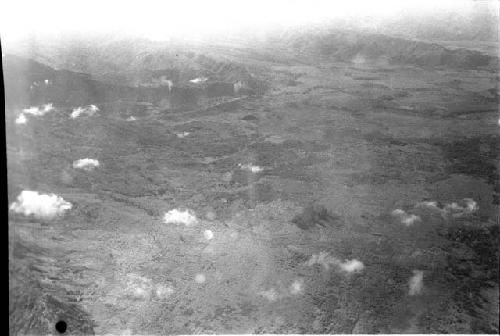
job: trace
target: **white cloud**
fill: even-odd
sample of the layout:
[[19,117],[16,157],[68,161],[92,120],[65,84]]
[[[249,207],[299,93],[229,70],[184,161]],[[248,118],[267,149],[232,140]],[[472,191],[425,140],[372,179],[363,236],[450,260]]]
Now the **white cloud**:
[[68,202],[64,201],[64,199],[54,194],[46,195],[48,194],[40,194],[35,191],[24,190],[18,197],[16,202],[12,203],[9,209],[15,212],[23,214],[26,216],[33,215],[38,218],[44,218],[49,219],[62,214],[66,211],[72,208],[72,204]]
[[131,116],[127,118],[126,121],[133,121],[138,120],[133,116]]
[[27,119],[23,113],[21,113],[15,121],[16,124],[25,124],[27,123]]
[[341,269],[346,272],[350,273],[355,272],[359,272],[363,270],[364,268],[364,264],[358,260],[357,259],[353,259],[338,264]]
[[76,119],[78,117],[83,114],[90,116],[91,116],[96,113],[95,112],[99,111],[99,108],[95,105],[88,105],[90,106],[82,107],[78,107],[74,109],[73,110],[70,116],[72,119]]
[[422,219],[418,216],[413,214],[408,214],[403,210],[399,209],[395,209],[391,214],[395,217],[399,219],[401,223],[407,225],[405,226],[409,226],[421,220]]
[[179,138],[183,138],[189,135],[191,133],[189,132],[185,132],[181,133],[177,133],[176,136]]
[[243,164],[245,165],[240,164],[239,165],[242,170],[246,170],[251,172],[253,173],[257,173],[263,171],[263,168],[250,164]]
[[90,171],[99,166],[99,161],[95,159],[83,158],[85,159],[80,159],[73,162],[73,168],[78,169],[82,169],[88,171]]
[[194,214],[193,214],[188,210],[184,210],[184,211],[176,209],[174,209],[167,212],[164,216],[164,222],[167,224],[183,224],[187,226],[193,225],[197,223],[199,221],[198,220]]
[[46,86],[47,85],[49,84],[49,80],[47,79],[46,78],[44,82]]
[[196,78],[189,81],[192,83],[202,83],[207,81],[209,79],[205,77],[198,77],[200,78]]
[[416,222],[420,221],[420,217],[416,215],[412,214],[410,215],[404,216],[401,220],[401,222],[407,226],[409,226],[415,223]]
[[200,274],[196,274],[195,279],[194,279],[196,283],[201,284],[205,282],[206,280],[206,278],[204,274],[198,273]]
[[455,202],[450,203],[452,204],[448,204],[444,207],[444,211],[448,214],[450,214],[454,217],[458,217],[476,212],[479,208],[478,204],[473,199],[469,198],[465,198],[461,201],[462,206]]
[[329,255],[327,252],[322,251],[318,254],[313,254],[306,264],[308,266],[312,266],[316,264],[322,265],[328,271],[332,265],[339,268],[341,270],[348,273],[359,272],[364,269],[364,264],[360,261],[356,259],[348,260],[343,262],[337,258]]
[[471,198],[465,198],[458,202],[454,202],[446,204],[442,209],[437,202],[433,201],[426,201],[417,203],[416,207],[425,208],[438,211],[441,215],[445,217],[450,215],[453,217],[460,217],[464,215],[472,214],[478,211],[479,207],[476,201]]
[[35,116],[42,116],[47,113],[53,110],[54,109],[53,104],[49,103],[42,106],[42,108],[41,108],[37,106],[33,106],[29,108],[23,109],[22,112],[26,114],[31,114]]
[[420,270],[414,270],[413,273],[414,275],[410,278],[409,283],[409,291],[408,295],[412,296],[420,294],[423,288],[423,278],[424,272]]
[[302,293],[303,291],[303,282],[299,280],[295,280],[290,286],[290,293],[293,295],[297,295]]
[[212,231],[210,230],[205,230],[203,234],[205,239],[208,240],[209,240],[213,239],[214,235]]

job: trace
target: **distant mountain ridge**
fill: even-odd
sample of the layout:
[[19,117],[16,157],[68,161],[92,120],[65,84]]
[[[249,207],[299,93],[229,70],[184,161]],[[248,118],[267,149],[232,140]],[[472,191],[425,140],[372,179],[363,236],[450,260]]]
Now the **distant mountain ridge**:
[[470,69],[481,67],[496,67],[499,58],[487,55],[478,51],[461,48],[449,49],[438,44],[387,36],[382,34],[362,33],[351,31],[328,32],[301,34],[292,34],[283,40],[288,49],[299,55],[328,58],[333,58],[340,61],[356,62],[373,61],[404,65],[404,64],[428,67],[444,67]]

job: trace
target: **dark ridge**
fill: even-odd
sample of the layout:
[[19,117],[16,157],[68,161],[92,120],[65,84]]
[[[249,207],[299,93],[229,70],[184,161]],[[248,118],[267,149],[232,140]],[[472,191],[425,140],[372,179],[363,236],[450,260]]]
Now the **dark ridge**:
[[328,209],[322,205],[312,203],[305,208],[302,213],[295,216],[292,220],[293,223],[297,225],[300,229],[305,230],[310,230],[317,226],[328,227],[333,226],[337,226],[341,225],[341,219],[338,215],[330,213]]

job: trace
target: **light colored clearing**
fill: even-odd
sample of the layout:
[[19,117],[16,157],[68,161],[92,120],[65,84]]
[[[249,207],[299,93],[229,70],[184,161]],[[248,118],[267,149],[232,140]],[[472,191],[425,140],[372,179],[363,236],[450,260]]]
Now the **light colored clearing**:
[[262,296],[268,300],[272,302],[276,301],[278,299],[278,295],[277,291],[273,288],[269,289],[270,290],[260,292],[259,295]]
[[212,231],[210,230],[205,230],[203,234],[205,239],[208,240],[209,240],[213,239],[214,235]]
[[205,275],[200,273],[198,275],[197,273],[194,279],[196,283],[201,284],[205,283],[206,279]]
[[176,136],[179,138],[183,138],[189,135],[191,133],[189,132],[185,132],[181,133],[177,133]]
[[238,164],[238,165],[242,170],[246,170],[251,172],[254,173],[259,173],[259,172],[263,171],[263,168],[251,164],[247,164],[241,165],[243,164]]
[[22,110],[23,113],[27,114],[31,114],[35,116],[42,116],[47,113],[53,110],[53,105],[54,104],[50,103],[42,106],[42,108],[38,107],[33,107],[27,108]]
[[66,211],[72,208],[72,204],[68,202],[64,201],[64,199],[54,194],[47,195],[45,194],[40,194],[36,191],[23,190],[18,197],[16,202],[12,203],[9,210],[22,214],[26,216],[33,215],[38,218],[50,219],[54,217],[62,214]]
[[27,123],[27,119],[23,113],[22,113],[16,118],[15,123],[18,124],[25,124]]
[[409,226],[421,220],[422,219],[418,216],[413,214],[408,214],[403,210],[399,209],[395,209],[395,210],[391,212],[392,216],[398,218],[403,225]]
[[95,105],[90,105],[86,107],[80,107],[73,109],[73,110],[70,116],[73,120],[74,119],[78,117],[83,114],[90,116],[91,116],[96,113],[95,112],[99,111],[98,107]]
[[199,221],[198,220],[195,215],[190,212],[190,210],[184,210],[184,211],[176,209],[174,209],[167,212],[164,216],[164,222],[167,224],[183,224],[187,226],[193,225],[197,223]]
[[133,121],[138,120],[133,116],[131,116],[127,118],[126,121]]
[[198,78],[194,78],[196,79],[189,80],[189,82],[197,84],[198,83],[202,83],[207,81],[209,79],[206,77],[200,77]]
[[158,298],[162,298],[163,299],[168,297],[174,293],[174,289],[170,286],[160,285],[162,284],[156,286],[156,288],[155,293]]
[[298,295],[303,293],[303,282],[300,280],[295,280],[290,286],[290,293],[293,295]]
[[337,258],[329,255],[329,253],[323,251],[318,254],[313,254],[306,264],[308,266],[312,266],[316,264],[322,265],[328,271],[332,265],[339,268],[341,270],[348,273],[361,272],[364,268],[364,264],[360,261],[356,259],[348,260],[343,262]]
[[99,164],[98,160],[94,159],[84,158],[85,159],[80,159],[73,162],[73,168],[78,169],[82,169],[88,171],[90,171],[99,166]]
[[419,270],[413,270],[414,275],[410,278],[409,283],[409,291],[408,295],[412,296],[417,295],[418,295],[422,292],[423,286],[423,278],[424,272]]

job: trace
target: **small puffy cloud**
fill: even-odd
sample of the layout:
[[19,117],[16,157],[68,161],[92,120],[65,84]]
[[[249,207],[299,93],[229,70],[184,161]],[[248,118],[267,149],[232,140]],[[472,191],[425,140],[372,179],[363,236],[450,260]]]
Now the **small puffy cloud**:
[[416,215],[412,214],[405,216],[401,219],[401,222],[407,226],[409,226],[415,223],[416,222],[420,221],[420,217]]
[[195,215],[190,212],[192,211],[187,210],[183,210],[173,209],[166,213],[165,214],[163,219],[166,224],[183,224],[187,226],[193,225],[197,223],[199,221],[198,220]]
[[198,77],[200,78],[196,78],[189,81],[192,83],[196,83],[194,84],[206,82],[209,79],[206,77]]
[[421,293],[423,288],[423,278],[424,272],[420,270],[414,270],[413,272],[413,276],[410,278],[409,283],[409,291],[408,295],[413,296],[417,295]]
[[17,197],[17,201],[11,204],[10,209],[16,213],[24,214],[26,216],[33,215],[38,218],[50,219],[62,214],[66,211],[72,209],[72,204],[66,201],[62,198],[54,194],[46,195],[48,194],[40,194],[36,191],[25,190]]
[[21,113],[15,121],[16,124],[25,124],[27,123],[27,119],[23,113]]
[[75,119],[81,115],[86,115],[91,116],[96,113],[95,112],[99,111],[98,107],[95,105],[88,105],[90,106],[82,107],[78,107],[74,109],[73,110],[70,116],[73,119]]
[[133,121],[138,120],[133,116],[131,116],[127,118],[126,121]]
[[290,286],[289,290],[292,295],[298,295],[302,293],[303,291],[303,282],[300,280],[295,280]]
[[403,210],[399,209],[396,209],[391,212],[391,215],[396,217],[405,215],[407,213]]
[[360,261],[356,259],[352,259],[338,264],[338,265],[340,268],[342,270],[349,273],[358,272],[362,271],[364,268],[364,264]]
[[80,159],[73,162],[73,168],[78,169],[82,169],[88,171],[90,171],[99,166],[99,161],[95,159],[83,158],[85,159]]
[[178,133],[175,135],[179,138],[183,138],[189,135],[191,133],[189,132],[181,132],[183,133]]
[[250,164],[239,164],[239,166],[242,170],[246,170],[251,172],[254,173],[258,173],[264,170],[262,169],[264,168]]
[[396,209],[390,214],[394,217],[398,218],[403,225],[409,226],[415,223],[416,222],[418,222],[422,219],[418,216],[413,214],[407,214],[404,210],[398,209]]
[[477,204],[473,199],[469,198],[464,198],[459,204],[455,202],[448,204],[444,207],[444,211],[454,217],[462,217],[460,216],[471,214],[479,210],[479,206]]
[[465,198],[461,200],[462,201],[449,203],[441,207],[437,202],[433,201],[426,201],[417,203],[416,208],[424,208],[437,211],[444,217],[450,216],[455,217],[460,217],[464,215],[469,215],[474,213],[478,211],[479,207],[476,201],[471,198]]
[[199,284],[203,284],[206,280],[206,278],[204,274],[198,273],[200,274],[196,274],[195,279],[194,277],[195,282]]
[[356,259],[348,260],[343,262],[339,259],[335,257],[329,255],[329,253],[323,251],[318,254],[313,254],[306,264],[308,266],[312,266],[316,264],[322,265],[327,271],[332,266],[336,267],[345,272],[350,273],[359,272],[364,269],[364,264],[360,261]]
[[44,80],[45,85],[48,85],[49,84],[49,80],[47,79]]
[[468,198],[463,199],[463,200],[466,206],[466,211],[471,213],[476,211],[479,210],[479,206],[476,204],[478,203],[473,200],[474,199]]
[[47,113],[53,110],[54,109],[53,104],[49,103],[42,106],[41,108],[37,106],[32,107],[24,109],[21,111],[25,114],[31,114],[35,116],[42,116]]
[[203,234],[205,239],[208,240],[209,240],[213,239],[214,235],[212,231],[210,230],[205,230]]

